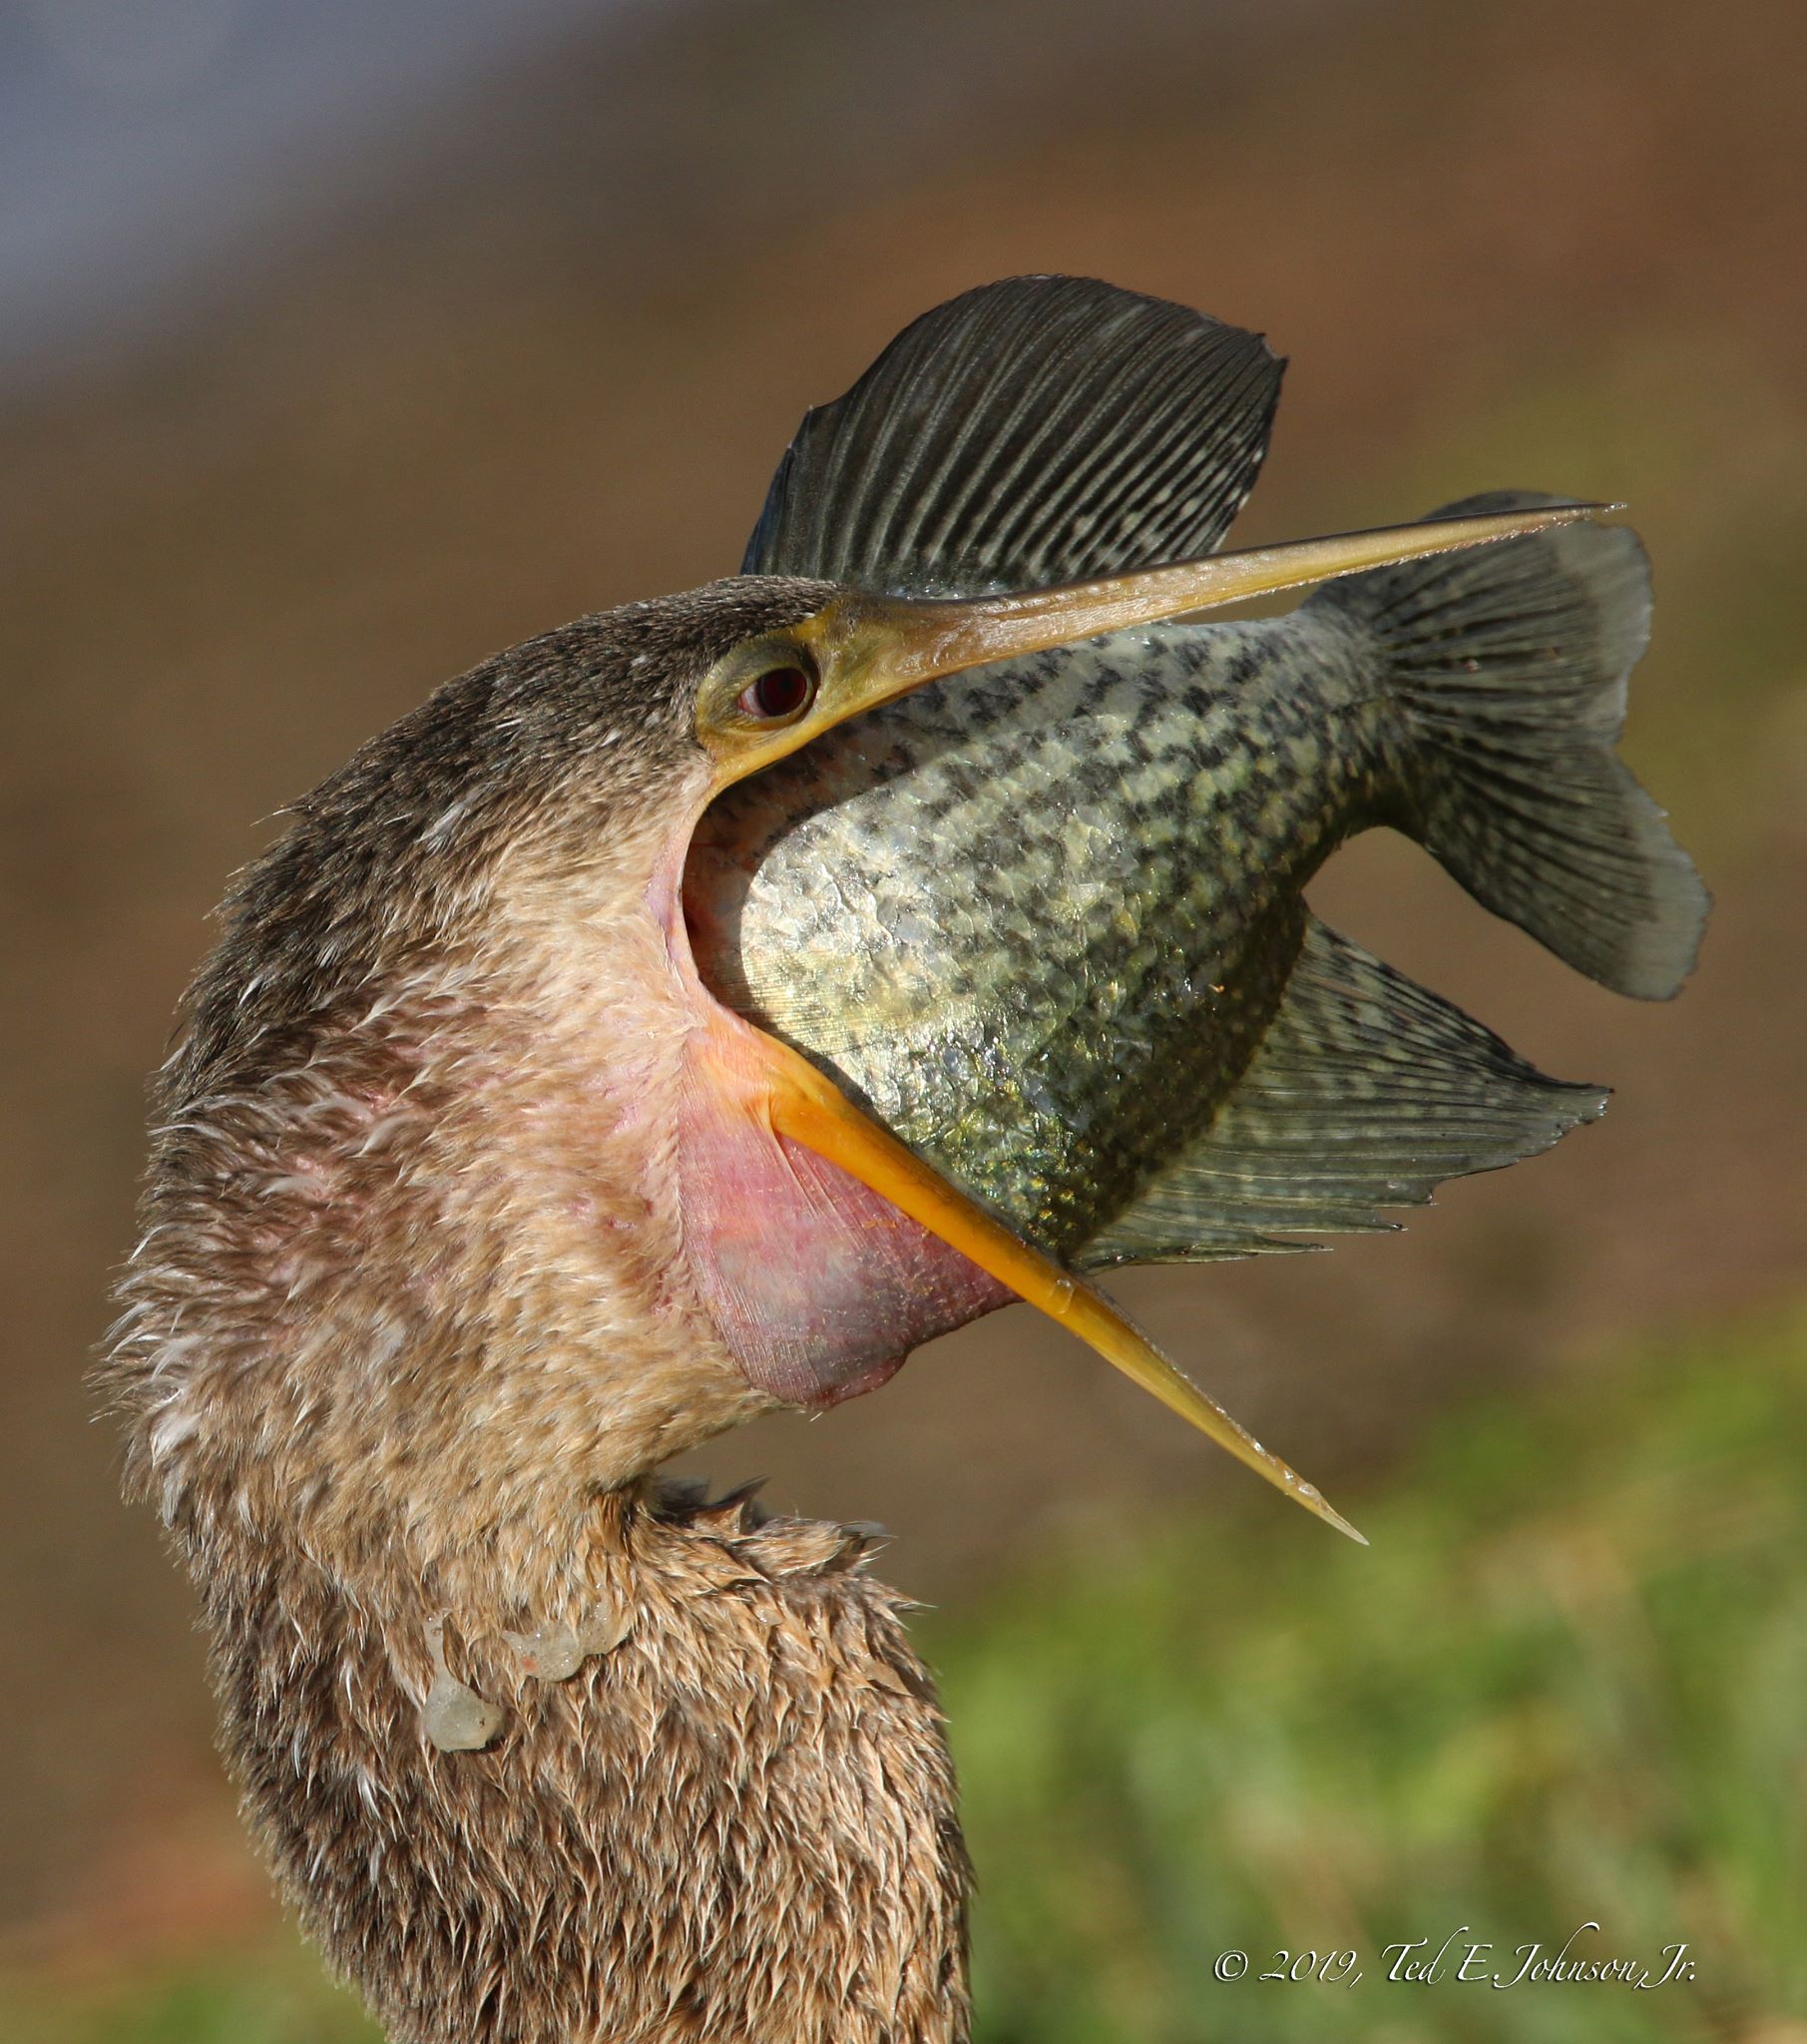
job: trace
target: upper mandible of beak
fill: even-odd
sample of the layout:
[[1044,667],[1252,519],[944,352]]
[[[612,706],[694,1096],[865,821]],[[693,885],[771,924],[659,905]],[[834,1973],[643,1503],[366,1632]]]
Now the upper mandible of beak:
[[1619,507],[1580,503],[1436,520],[1228,553],[1078,584],[969,599],[912,599],[848,592],[800,628],[822,666],[824,714],[797,741],[941,676],[1234,603],[1274,595],[1344,576],[1541,531]]

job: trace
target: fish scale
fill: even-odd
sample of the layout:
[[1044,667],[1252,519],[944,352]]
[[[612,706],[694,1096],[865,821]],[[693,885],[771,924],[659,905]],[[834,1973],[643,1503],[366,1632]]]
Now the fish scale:
[[[707,815],[691,852],[689,894],[705,966],[739,1012],[801,1048],[922,1155],[992,1203],[1047,1249],[1069,1255],[1098,1233],[1198,1129],[1238,1076],[1280,997],[1299,942],[1296,890],[1377,798],[1377,706],[1359,702],[1331,632],[1286,621],[1134,632],[977,672],[871,713],[726,795]],[[712,932],[736,929],[736,964]]]

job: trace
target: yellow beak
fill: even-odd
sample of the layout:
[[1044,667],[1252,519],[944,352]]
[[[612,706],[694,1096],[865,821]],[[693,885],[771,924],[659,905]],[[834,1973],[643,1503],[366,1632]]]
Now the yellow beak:
[[[849,591],[784,637],[812,657],[821,680],[810,711],[779,731],[716,734],[718,788],[801,747],[825,729],[936,678],[1105,634],[1452,550],[1531,533],[1597,513],[1609,507],[1579,504],[1437,521],[1239,552],[1067,587],[960,600],[886,598]],[[1100,1290],[1056,1264],[860,1111],[815,1067],[775,1039],[763,1038],[756,1099],[746,1102],[775,1132],[831,1161],[1080,1338],[1240,1460],[1322,1519],[1359,1542],[1363,1538],[1323,1497],[1178,1370]]]
[[1618,507],[1580,503],[1418,523],[1229,553],[1079,584],[970,599],[910,599],[849,591],[782,636],[806,649],[819,674],[819,688],[808,714],[776,729],[704,730],[701,735],[717,754],[717,789],[801,748],[825,729],[940,677],[1117,632],[1307,587],[1332,579],[1548,529]]

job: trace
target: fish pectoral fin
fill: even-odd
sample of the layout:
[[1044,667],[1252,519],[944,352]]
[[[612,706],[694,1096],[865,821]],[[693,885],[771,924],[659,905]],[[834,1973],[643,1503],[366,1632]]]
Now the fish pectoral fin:
[[1074,582],[1213,552],[1248,494],[1265,453],[1284,365],[1259,336],[1174,304],[1086,278],[1026,275],[979,287],[932,310],[903,331],[843,397],[809,412],[779,467],[742,563],[742,573],[819,576],[890,594],[972,595]]
[[1319,1491],[1248,1434],[1225,1410],[1181,1373],[1104,1294],[1057,1264],[873,1121],[800,1055],[771,1039],[764,1039],[762,1070],[766,1113],[774,1132],[836,1165],[1071,1332],[1247,1466],[1313,1513],[1359,1542],[1363,1537],[1328,1504]]
[[1312,918],[1277,1014],[1248,1069],[1204,1135],[1172,1161],[1081,1256],[1084,1267],[1228,1258],[1315,1246],[1284,1239],[1290,1234],[1380,1232],[1394,1228],[1379,1209],[1424,1204],[1444,1179],[1506,1166],[1549,1148],[1575,1125],[1598,1117],[1606,1098],[1600,1089],[1551,1080],[1519,1057],[1491,1031]]

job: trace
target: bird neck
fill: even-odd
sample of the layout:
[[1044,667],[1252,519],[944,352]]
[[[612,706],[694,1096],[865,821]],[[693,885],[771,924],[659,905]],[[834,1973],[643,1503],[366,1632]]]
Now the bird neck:
[[127,1417],[130,1487],[157,1500],[201,1590],[225,1732],[248,1810],[305,1925],[365,1993],[397,2044],[957,2044],[966,2036],[965,1863],[940,1713],[890,1594],[859,1571],[865,1540],[841,1527],[768,1520],[662,1489],[649,1471],[773,1402],[745,1376],[683,1277],[684,1212],[667,1138],[678,1113],[688,1011],[672,1005],[662,926],[627,891],[596,926],[516,895],[513,922],[469,955],[431,952],[380,989],[178,1067],[108,1378]]
[[710,1506],[683,1488],[647,1485],[598,1497],[563,1572],[563,1602],[538,1612],[432,1573],[347,1583],[298,1546],[223,1535],[198,1571],[211,1625],[226,1744],[252,1818],[305,1927],[361,1989],[396,2044],[560,2044],[721,2038],[760,2044],[958,2044],[968,2035],[964,1929],[968,1875],[940,1707],[900,1622],[901,1599],[861,1571],[869,1535],[829,1524],[762,1517],[743,1495]]

